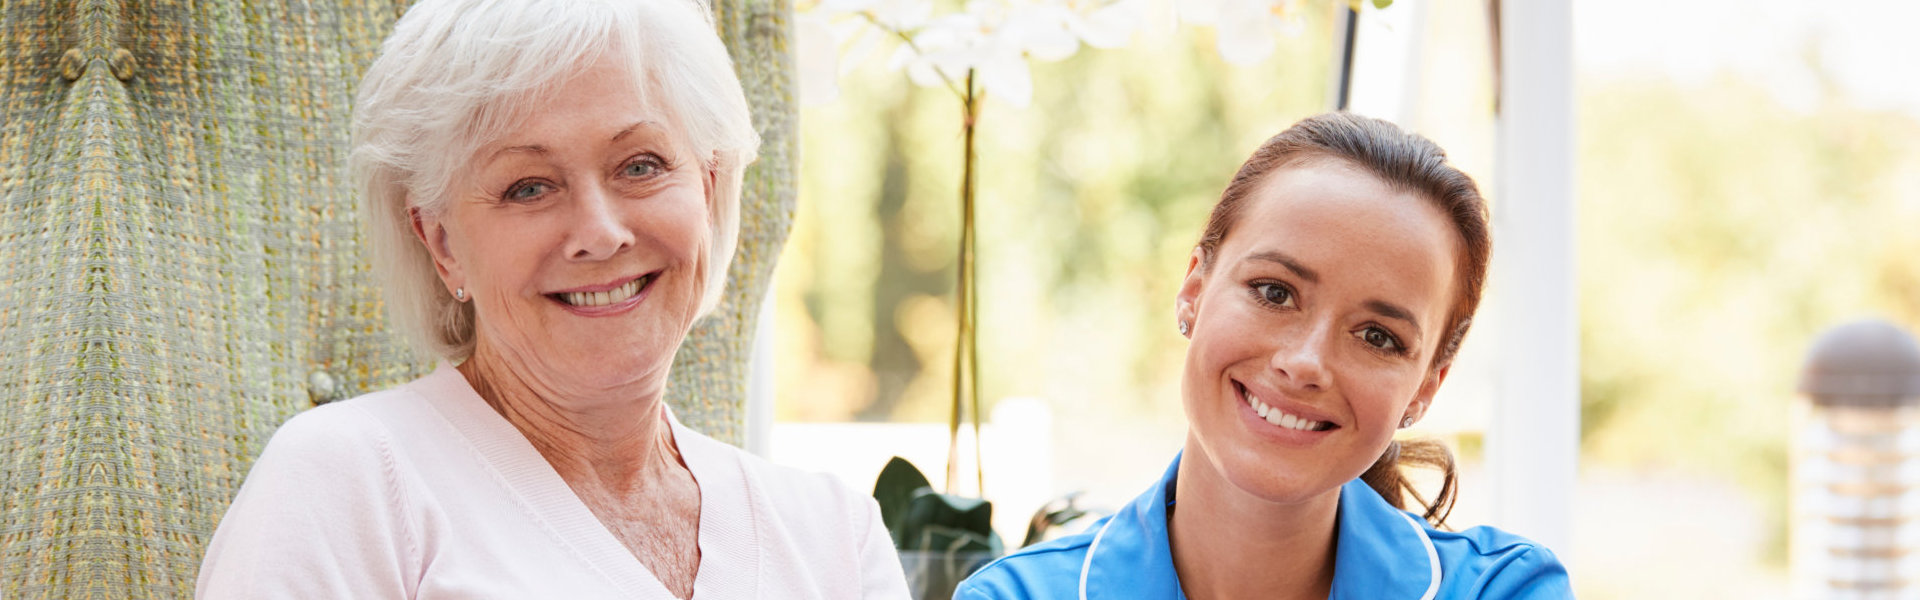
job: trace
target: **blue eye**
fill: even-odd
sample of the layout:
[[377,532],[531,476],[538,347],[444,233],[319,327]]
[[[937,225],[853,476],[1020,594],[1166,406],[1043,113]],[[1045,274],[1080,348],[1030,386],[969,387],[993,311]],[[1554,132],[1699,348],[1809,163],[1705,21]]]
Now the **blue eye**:
[[1279,306],[1289,306],[1293,304],[1294,297],[1292,291],[1284,285],[1273,283],[1260,283],[1252,286],[1257,298],[1266,303]]
[[629,163],[622,168],[622,175],[636,178],[647,177],[653,175],[660,170],[658,165],[645,160],[638,160]]
[[551,186],[537,181],[526,181],[518,183],[509,189],[504,196],[505,201],[523,202],[537,198],[546,192]]

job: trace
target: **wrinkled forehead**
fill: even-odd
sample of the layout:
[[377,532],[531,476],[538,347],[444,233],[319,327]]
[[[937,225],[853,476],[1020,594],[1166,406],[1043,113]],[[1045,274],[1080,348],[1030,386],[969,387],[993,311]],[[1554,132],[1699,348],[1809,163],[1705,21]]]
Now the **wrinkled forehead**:
[[514,144],[508,136],[522,129],[558,104],[583,101],[576,95],[585,90],[619,99],[617,103],[627,115],[658,123],[676,130],[679,117],[663,100],[655,74],[638,55],[616,45],[576,57],[572,64],[542,70],[518,85],[500,88],[476,101],[468,108],[464,126],[454,134],[453,145],[466,150],[465,156],[470,160],[496,146]]

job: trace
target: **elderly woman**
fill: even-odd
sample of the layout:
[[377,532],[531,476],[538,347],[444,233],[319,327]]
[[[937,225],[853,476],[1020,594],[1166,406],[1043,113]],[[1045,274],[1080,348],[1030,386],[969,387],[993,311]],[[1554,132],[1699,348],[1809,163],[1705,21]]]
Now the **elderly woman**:
[[743,93],[704,7],[687,0],[532,1],[425,0],[406,13],[366,74],[355,105],[351,162],[396,326],[445,364],[404,386],[309,410],[284,424],[267,445],[212,539],[197,584],[201,598],[899,598],[907,594],[901,568],[872,500],[821,477],[777,467],[683,427],[667,408],[666,383],[671,360],[694,322],[717,305],[736,241],[742,172],[758,147]]
[[[1384,121],[1334,112],[1307,119],[1265,142],[1230,181],[1191,256],[1174,304],[1178,332],[1189,338],[1182,388],[1189,429],[1183,452],[1139,498],[1084,533],[1031,547],[988,566],[963,583],[955,598],[1117,599],[1242,598],[1297,599],[1571,598],[1566,571],[1547,548],[1487,526],[1456,532],[1441,529],[1454,483],[1451,456],[1435,443],[1404,445],[1393,436],[1425,416],[1479,304],[1490,254],[1486,206],[1471,178],[1450,165],[1438,145]],[[1446,484],[1434,503],[1420,500],[1420,514],[1401,510],[1407,484],[1398,471],[1402,461],[1444,465]]]

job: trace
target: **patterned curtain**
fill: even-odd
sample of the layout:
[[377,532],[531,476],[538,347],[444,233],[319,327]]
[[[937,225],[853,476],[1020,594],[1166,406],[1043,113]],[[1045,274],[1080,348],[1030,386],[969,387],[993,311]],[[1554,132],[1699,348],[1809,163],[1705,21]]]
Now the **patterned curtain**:
[[[353,87],[406,2],[397,0],[142,0],[0,1],[0,381],[0,596],[11,598],[188,598],[205,543],[258,452],[280,422],[315,404],[395,385],[425,372],[388,328],[360,240],[352,190],[342,171]],[[741,242],[726,303],[697,329],[677,360],[668,398],[686,423],[727,442],[742,442],[746,364],[754,322],[792,216],[795,124],[788,1],[721,0],[714,13],[734,56],[765,145],[747,176]]]

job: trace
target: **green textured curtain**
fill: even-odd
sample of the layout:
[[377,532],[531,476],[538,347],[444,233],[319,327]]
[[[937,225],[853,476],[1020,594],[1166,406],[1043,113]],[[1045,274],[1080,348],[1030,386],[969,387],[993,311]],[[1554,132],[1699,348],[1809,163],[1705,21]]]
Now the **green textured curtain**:
[[[265,440],[289,416],[317,403],[395,385],[424,372],[389,331],[361,246],[351,189],[342,172],[353,88],[406,1],[0,0],[0,331],[0,574],[0,594],[8,598],[169,598],[190,596],[203,546]],[[716,315],[697,328],[677,362],[669,398],[686,423],[735,444],[743,436],[744,381],[753,323],[792,218],[795,115],[787,1],[723,0],[714,8],[721,32],[732,50],[763,138],[762,158],[746,175],[741,243],[727,300]]]

